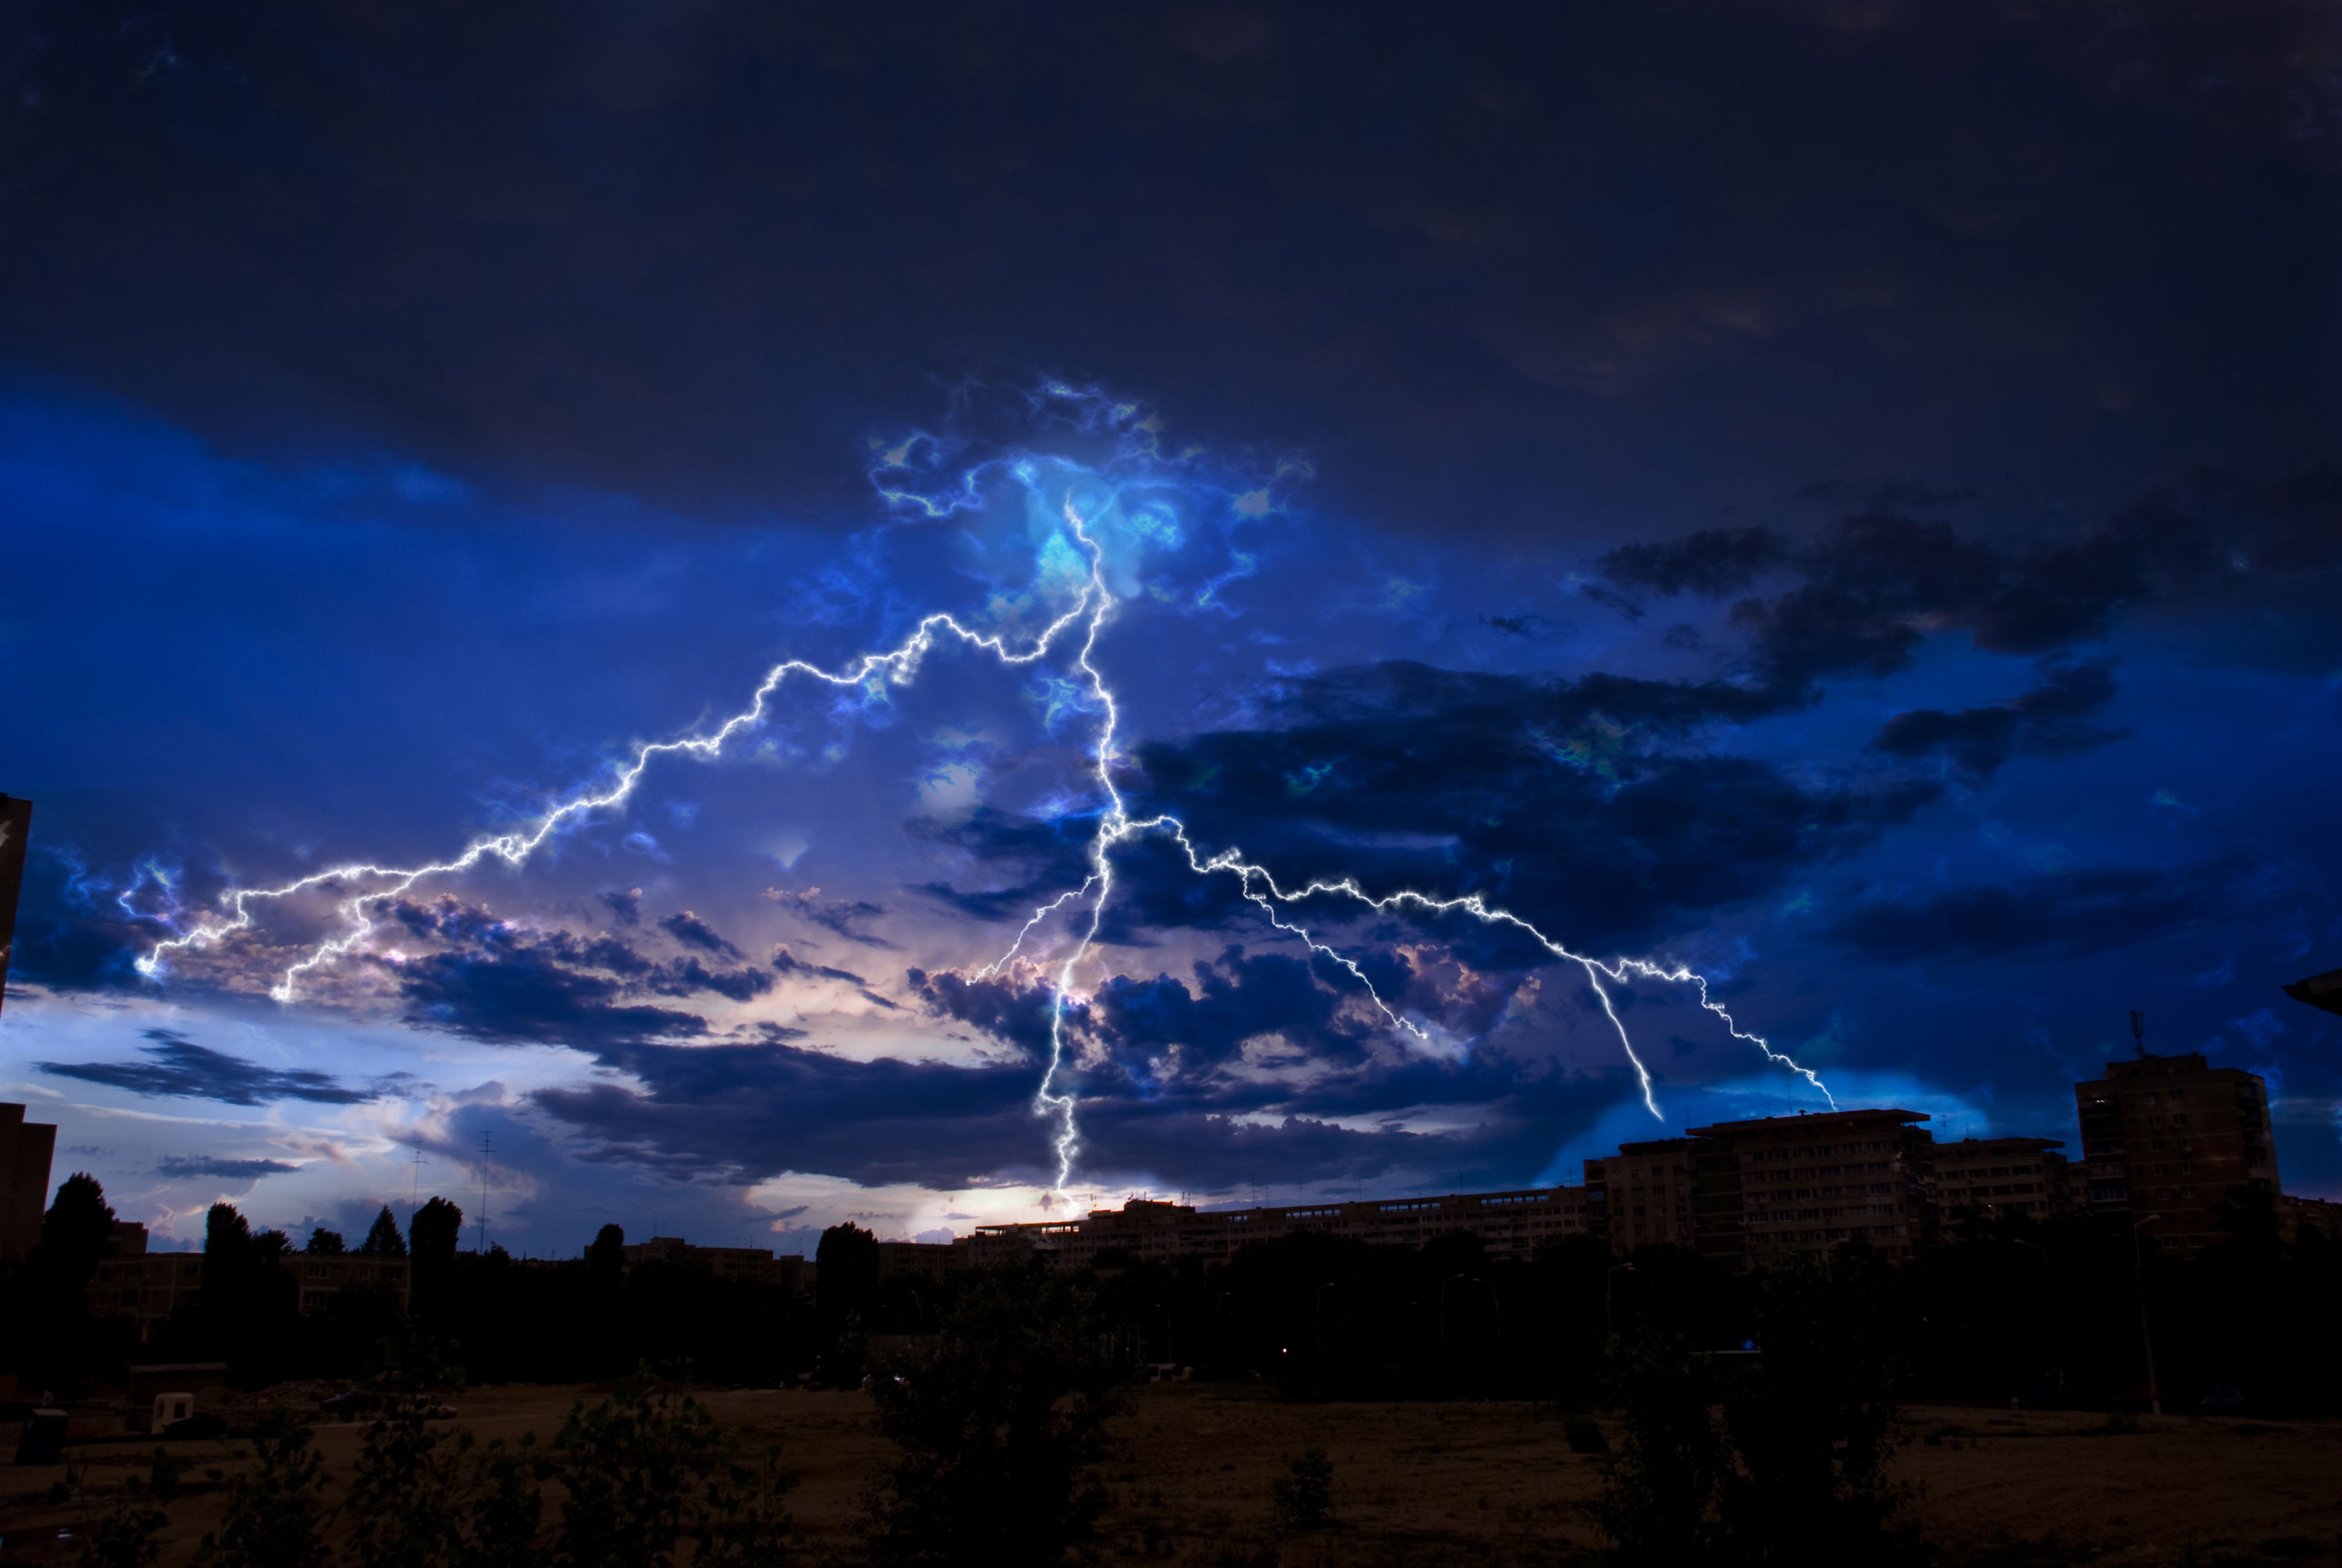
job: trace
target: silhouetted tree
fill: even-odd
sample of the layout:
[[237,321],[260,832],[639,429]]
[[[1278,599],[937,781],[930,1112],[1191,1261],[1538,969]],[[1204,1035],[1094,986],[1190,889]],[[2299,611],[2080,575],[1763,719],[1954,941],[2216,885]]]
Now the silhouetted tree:
[[346,1243],[340,1233],[320,1227],[315,1228],[304,1250],[309,1254],[341,1255],[346,1252]]
[[875,1234],[849,1223],[825,1229],[816,1248],[816,1300],[820,1335],[827,1347],[824,1367],[826,1380],[843,1384],[857,1379],[861,1373],[859,1342],[878,1305],[880,1250]]
[[435,1195],[414,1213],[408,1231],[413,1273],[413,1302],[417,1311],[437,1312],[446,1304],[463,1221],[463,1211],[454,1203]]
[[408,1255],[408,1246],[402,1235],[390,1208],[385,1204],[381,1209],[359,1249],[360,1255],[373,1256],[401,1257]]
[[112,1231],[116,1216],[105,1199],[102,1184],[88,1173],[75,1173],[59,1186],[42,1223],[39,1244],[46,1264],[61,1286],[78,1293],[94,1274],[98,1261],[113,1253]]
[[625,1262],[625,1236],[622,1227],[616,1223],[606,1223],[598,1233],[587,1253],[594,1277],[604,1283],[614,1284],[623,1276]]

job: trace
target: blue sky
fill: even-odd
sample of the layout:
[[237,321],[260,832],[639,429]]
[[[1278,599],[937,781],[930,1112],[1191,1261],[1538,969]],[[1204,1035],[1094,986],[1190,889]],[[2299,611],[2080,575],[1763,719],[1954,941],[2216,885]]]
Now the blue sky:
[[[2268,1076],[2288,1189],[2342,1193],[2337,1023],[2277,989],[2342,961],[2328,824],[2342,699],[2342,484],[2332,465],[2331,88],[2282,27],[2167,18],[2125,31],[2075,6],[1996,25],[1777,8],[1689,57],[1621,11],[1422,20],[1166,9],[1023,40],[1039,57],[770,33],[726,7],[636,34],[615,13],[506,40],[531,65],[479,90],[490,56],[319,15],[280,30],[227,5],[18,51],[8,133],[44,172],[13,190],[0,335],[0,675],[12,699],[2,787],[36,801],[35,845],[0,1041],[0,1091],[60,1123],[61,1166],[95,1171],[121,1211],[185,1242],[221,1195],[268,1223],[340,1225],[444,1190],[514,1250],[569,1253],[599,1226],[798,1248],[839,1218],[927,1237],[1139,1190],[1218,1202],[1566,1180],[1616,1140],[1826,1102],[1674,982],[1604,981],[1659,1115],[1586,971],[1488,922],[1322,896],[1276,907],[1320,952],[1152,832],[1118,841],[1093,946],[1083,894],[1016,941],[1033,910],[1082,886],[1112,783],[1132,819],[1176,815],[1199,857],[1236,853],[1280,880],[1483,900],[1586,957],[1696,971],[1730,1017],[1850,1103],[1927,1110],[1941,1130],[2072,1135],[2070,1083],[2127,1050],[2127,1009],[2147,1011],[2151,1043]],[[342,865],[428,865],[609,787],[646,745],[711,734],[784,660],[837,672],[941,613],[1018,651],[1070,611],[1072,632],[1019,665],[946,640],[899,681],[788,680],[716,756],[657,755],[620,803],[567,816],[522,861],[259,904],[253,926],[137,961],[228,918],[232,897]],[[1877,81],[1961,82],[1958,136],[1891,115]],[[1061,1191],[1044,1086],[1052,1019],[1078,1143]],[[1408,48],[1429,53],[1364,135],[1331,129]],[[1682,77],[1706,92],[1667,111],[1618,85]],[[349,71],[372,118],[316,90],[315,71]],[[1126,61],[1120,98],[1066,66]],[[1530,85],[1512,57],[1578,61]],[[1724,43],[1785,74],[1767,89]]]

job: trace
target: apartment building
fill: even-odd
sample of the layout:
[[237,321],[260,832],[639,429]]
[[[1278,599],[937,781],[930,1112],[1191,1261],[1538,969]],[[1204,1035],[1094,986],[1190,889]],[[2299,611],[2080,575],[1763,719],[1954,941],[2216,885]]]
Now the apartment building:
[[1739,1121],[1688,1130],[1695,1166],[1696,1241],[1701,1253],[1727,1267],[1741,1271],[1801,1253],[1821,1253],[1850,1240],[1865,1241],[1895,1262],[1904,1262],[1936,1240],[1936,1219],[1928,1186],[1934,1147],[1924,1114],[1895,1109],[1869,1109]]
[[1989,1219],[2022,1213],[2038,1220],[2076,1211],[2079,1206],[2069,1161],[2060,1153],[2065,1141],[2035,1137],[1967,1138],[1952,1144],[1933,1144],[1933,1195],[1941,1219],[1973,1218]]
[[2238,1068],[2210,1068],[2200,1053],[2160,1056],[2143,1053],[2132,1060],[2108,1063],[2104,1078],[2075,1084],[2091,1213],[2126,1214],[2167,1249],[2186,1257],[2226,1238],[2210,1213],[2232,1187],[2250,1186],[2277,1197],[2281,1187],[2263,1078]]
[[114,1255],[100,1261],[84,1292],[92,1315],[135,1318],[144,1334],[154,1323],[168,1319],[180,1303],[200,1292],[205,1261],[200,1253],[148,1253],[149,1237],[144,1223],[117,1221],[112,1232]]
[[[625,1245],[622,1252],[628,1268],[646,1263],[662,1263],[728,1279],[740,1279],[760,1283],[784,1283],[781,1263],[769,1249],[691,1245],[682,1238],[653,1237],[645,1242]],[[803,1258],[793,1260],[802,1266]]]
[[346,1290],[377,1291],[394,1299],[402,1312],[408,1308],[411,1293],[411,1270],[406,1257],[371,1254],[287,1253],[279,1259],[280,1266],[296,1281],[298,1312],[306,1316],[329,1311],[338,1294]]
[[1060,1221],[988,1224],[957,1243],[975,1267],[1028,1249],[1061,1266],[1092,1267],[1099,1258],[1166,1262],[1195,1256],[1212,1267],[1248,1243],[1308,1231],[1356,1238],[1373,1244],[1418,1245],[1446,1233],[1460,1231],[1479,1235],[1492,1255],[1526,1258],[1544,1240],[1589,1233],[1589,1202],[1586,1188],[1556,1187],[1410,1199],[1370,1200],[1226,1211],[1200,1211],[1189,1205],[1132,1198],[1119,1209],[1094,1209],[1086,1216]]
[[49,1182],[57,1128],[53,1124],[26,1122],[26,1107],[20,1104],[0,1104],[0,1262],[21,1261],[39,1241],[42,1221],[50,1200]]
[[1622,1144],[1616,1154],[1583,1161],[1590,1231],[1621,1251],[1651,1244],[1696,1246],[1697,1233],[1693,1177],[1697,1144],[1689,1137]]

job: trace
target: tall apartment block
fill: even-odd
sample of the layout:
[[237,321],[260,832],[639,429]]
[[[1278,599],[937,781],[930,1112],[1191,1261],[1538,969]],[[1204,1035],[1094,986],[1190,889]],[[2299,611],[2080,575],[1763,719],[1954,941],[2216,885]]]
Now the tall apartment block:
[[1924,1114],[1889,1108],[1756,1119],[1688,1130],[1695,1148],[1697,1249],[1727,1268],[1746,1269],[1800,1253],[1825,1253],[1843,1242],[1860,1239],[1898,1263],[1936,1240],[1936,1221],[1927,1184],[1935,1150]]
[[2231,1187],[2250,1186],[2277,1196],[2280,1184],[2263,1079],[2238,1068],[2210,1068],[2201,1054],[2140,1056],[2108,1064],[2104,1078],[2075,1084],[2092,1213],[2129,1213],[2157,1243],[2184,1256],[2226,1238],[2209,1213]]
[[20,1261],[37,1244],[49,1196],[48,1186],[57,1127],[26,1121],[25,1104],[0,1104],[0,1261]]
[[1622,1144],[1617,1154],[1583,1161],[1588,1231],[1606,1238],[1618,1251],[1648,1244],[1695,1245],[1696,1233],[1693,1181],[1696,1145],[1690,1137]]

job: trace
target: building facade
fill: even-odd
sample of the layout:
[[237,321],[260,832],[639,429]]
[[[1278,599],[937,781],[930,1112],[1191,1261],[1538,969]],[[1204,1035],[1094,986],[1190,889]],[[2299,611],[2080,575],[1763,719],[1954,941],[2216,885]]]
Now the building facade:
[[1941,1219],[1993,1218],[2023,1213],[2037,1220],[2078,1211],[2070,1162],[2058,1151],[2066,1146],[2063,1141],[2034,1137],[1969,1138],[1956,1143],[1933,1144],[1933,1194]]
[[328,1311],[344,1290],[376,1291],[395,1301],[402,1313],[408,1307],[411,1296],[411,1271],[407,1258],[370,1254],[288,1253],[280,1257],[280,1266],[296,1281],[298,1312],[306,1316]]
[[[700,1246],[693,1245],[680,1238],[654,1237],[643,1243],[628,1244],[622,1250],[628,1267],[645,1263],[663,1263],[728,1279],[739,1279],[759,1283],[781,1283],[783,1272],[773,1252],[767,1249]],[[794,1260],[802,1266],[802,1258]]]
[[1199,1211],[1189,1205],[1143,1199],[1129,1199],[1119,1210],[1094,1209],[1086,1216],[1064,1221],[989,1224],[955,1243],[975,1266],[1028,1251],[1063,1267],[1094,1267],[1098,1259],[1166,1262],[1193,1257],[1216,1266],[1248,1243],[1306,1232],[1352,1237],[1376,1244],[1418,1245],[1443,1233],[1462,1231],[1480,1236],[1491,1255],[1526,1258],[1542,1241],[1589,1232],[1589,1202],[1586,1188],[1556,1187],[1412,1199],[1372,1200],[1227,1211]]
[[42,1221],[50,1199],[48,1184],[57,1129],[55,1125],[25,1121],[26,1107],[21,1104],[0,1104],[0,1261],[21,1261],[39,1241]]
[[2132,1060],[2108,1063],[2104,1078],[2075,1084],[2091,1213],[2126,1214],[2166,1248],[2186,1257],[2226,1237],[2210,1213],[2232,1187],[2252,1187],[2277,1197],[2281,1188],[2264,1082],[2258,1075],[2236,1068],[2210,1068],[2201,1054],[2158,1055],[2143,1054]]
[[1624,1144],[1616,1154],[1584,1161],[1589,1232],[1606,1238],[1617,1251],[1655,1244],[1696,1246],[1697,1219],[1694,1199],[1695,1139],[1683,1138]]
[[149,1253],[147,1231],[142,1223],[117,1221],[113,1230],[114,1256],[101,1260],[85,1291],[91,1315],[135,1318],[144,1334],[153,1324],[168,1319],[179,1303],[200,1293],[205,1258],[198,1253]]
[[1762,1118],[1688,1130],[1695,1145],[1697,1246],[1703,1254],[1729,1268],[1744,1270],[1801,1253],[1824,1253],[1846,1241],[1865,1241],[1895,1262],[1904,1262],[1936,1241],[1937,1221],[1928,1184],[1934,1145],[1921,1113],[1880,1109]]

